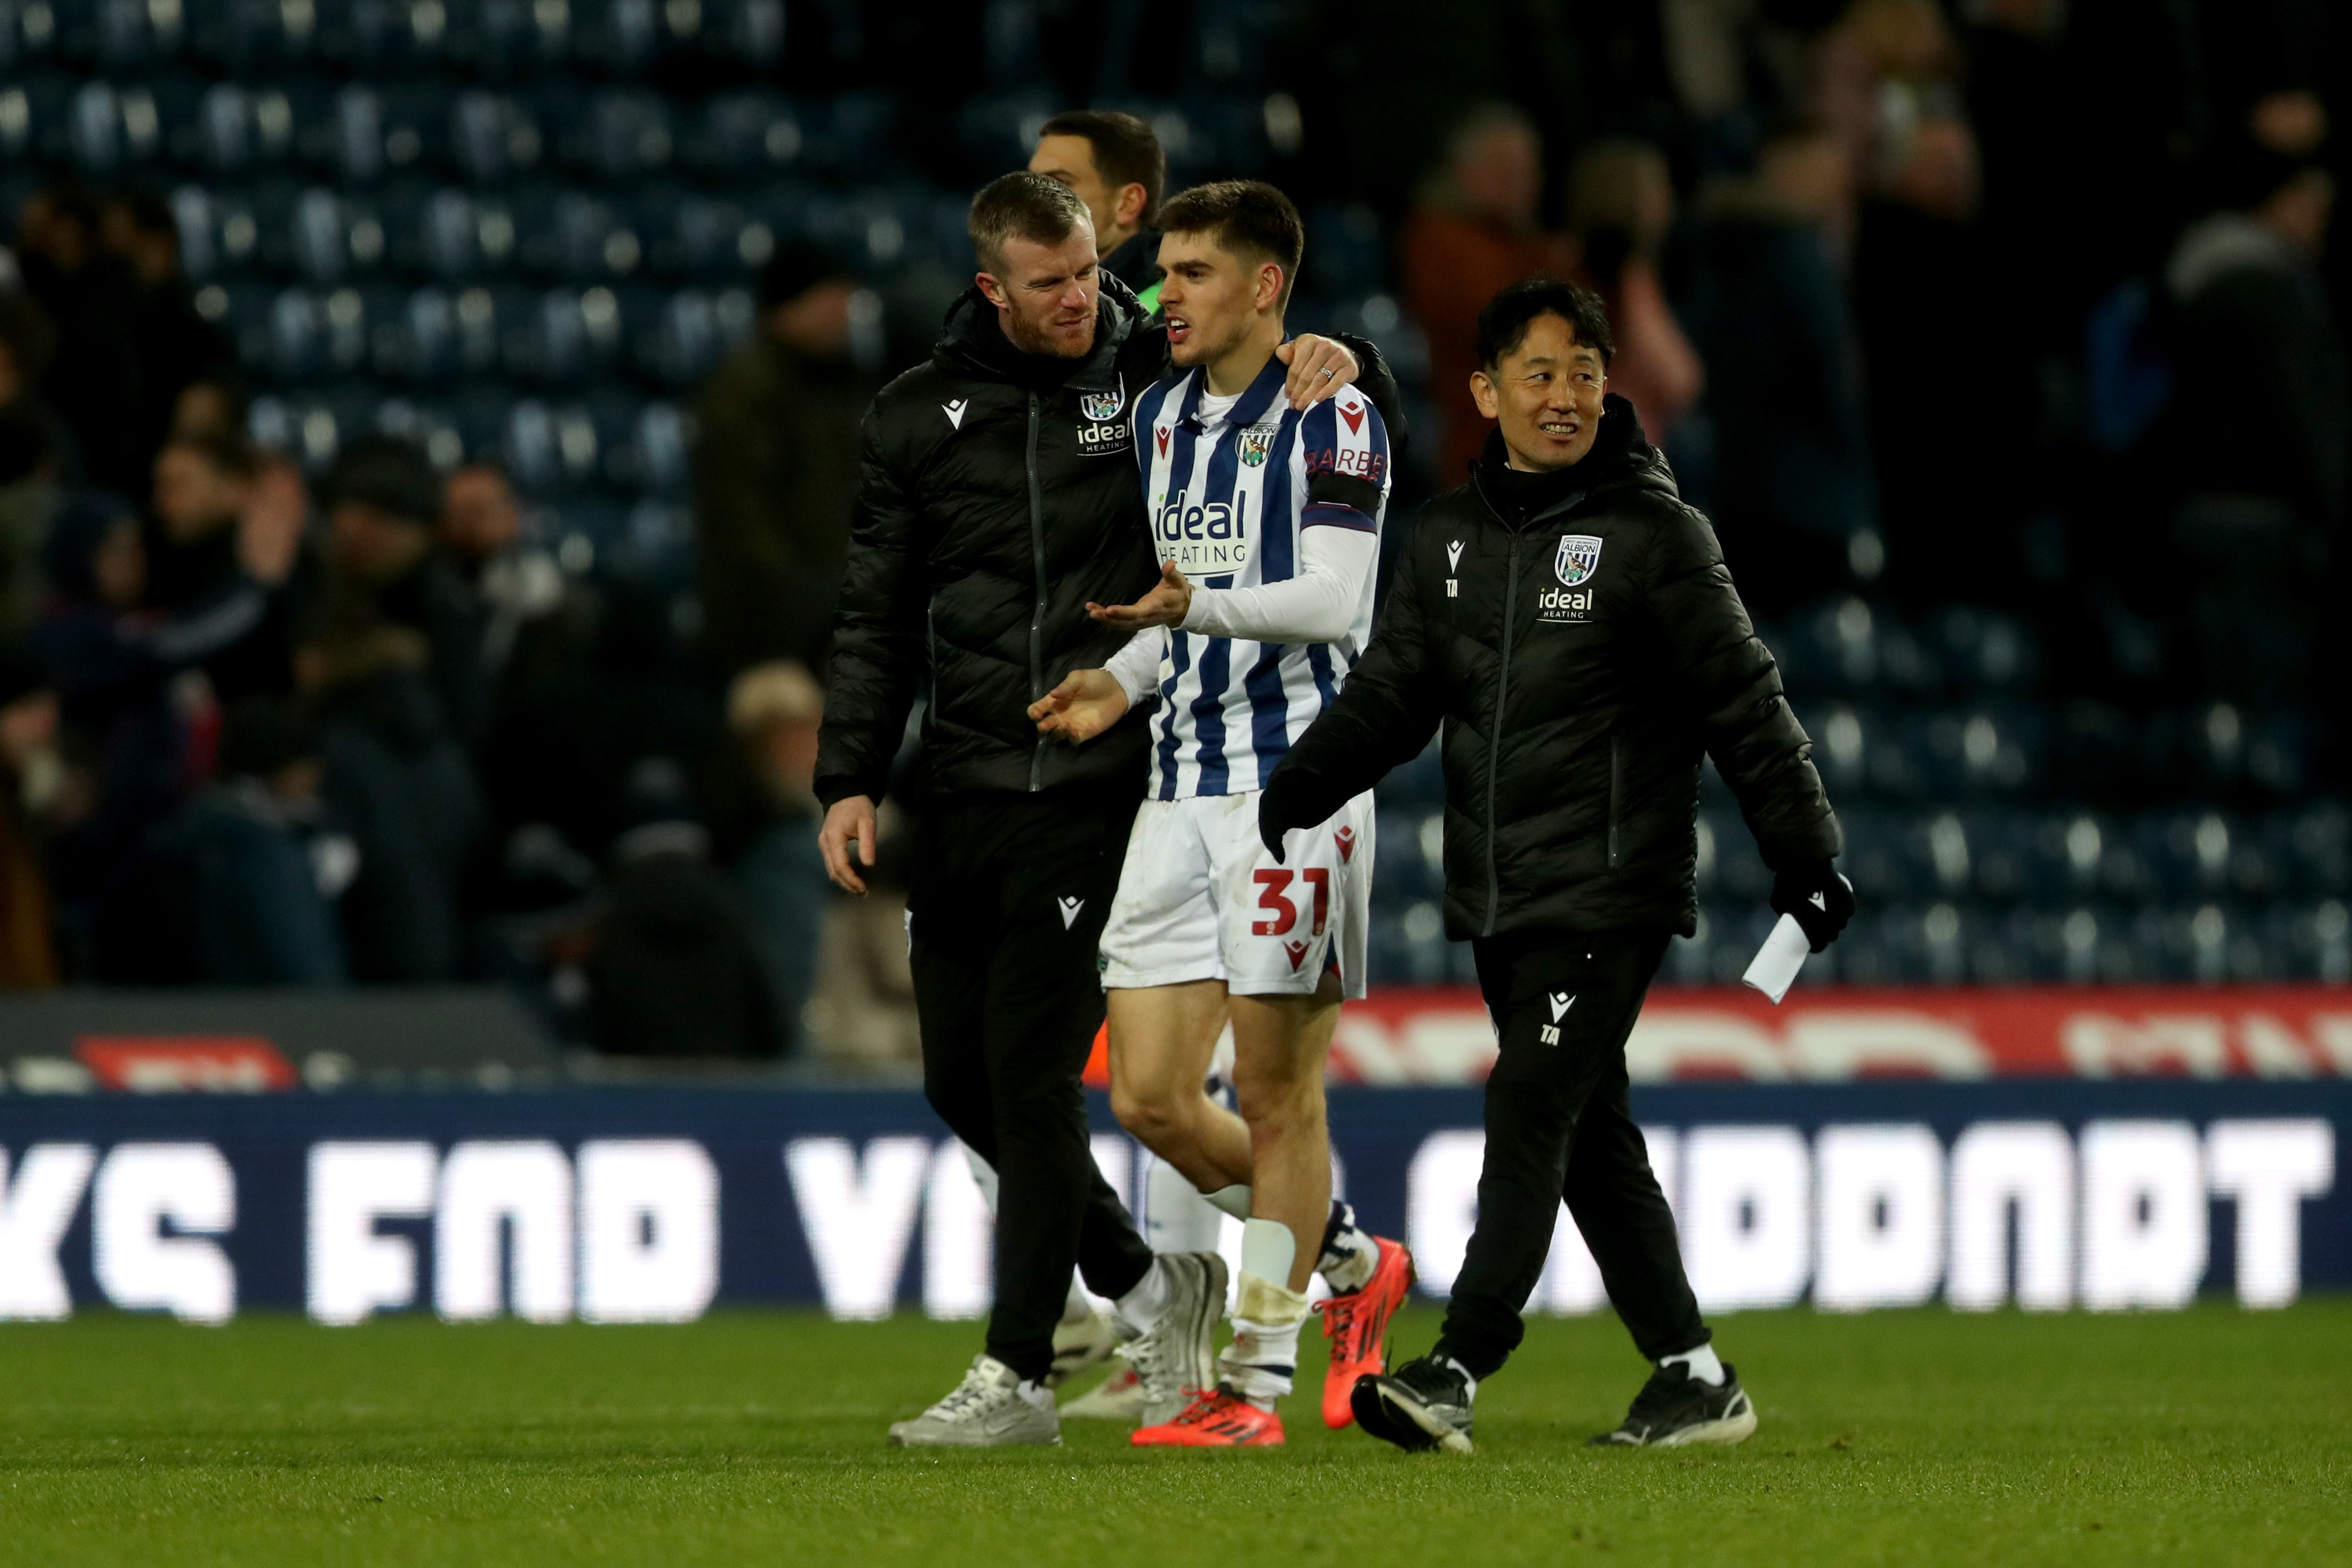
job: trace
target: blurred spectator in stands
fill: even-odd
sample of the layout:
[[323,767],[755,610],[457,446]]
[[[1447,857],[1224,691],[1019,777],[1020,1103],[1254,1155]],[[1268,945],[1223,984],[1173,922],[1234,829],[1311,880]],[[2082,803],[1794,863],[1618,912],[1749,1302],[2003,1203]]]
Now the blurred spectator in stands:
[[531,660],[531,668],[515,670],[509,702],[484,753],[484,769],[503,841],[525,828],[552,829],[564,843],[594,862],[605,860],[615,839],[638,818],[629,800],[632,773],[646,758],[666,758],[683,768],[698,800],[729,747],[722,704],[698,680],[674,628],[674,595],[656,586],[615,578],[577,596],[579,614],[569,604],[562,617],[570,657]]
[[200,794],[160,836],[156,852],[173,863],[172,885],[186,915],[186,935],[203,983],[254,987],[332,987],[349,977],[336,904],[361,868],[357,844],[332,824],[320,798],[322,768],[310,725],[299,704],[286,698],[257,697],[231,709],[222,727],[218,782]]
[[1543,181],[1542,152],[1535,125],[1522,111],[1503,103],[1486,103],[1473,109],[1456,123],[1446,141],[1444,162],[1425,180],[1402,238],[1402,269],[1406,305],[1426,333],[1430,347],[1431,392],[1441,420],[1438,484],[1446,487],[1459,482],[1479,453],[1492,424],[1479,414],[1468,387],[1475,364],[1475,321],[1478,310],[1501,287],[1529,275],[1565,273],[1570,257],[1564,241],[1537,226]]
[[0,289],[0,644],[13,644],[30,628],[44,592],[36,566],[41,543],[59,499],[58,481],[66,465],[64,431],[35,392],[54,352],[56,335],[45,311],[28,296],[14,289]]
[[1587,147],[1577,158],[1570,177],[1569,219],[1579,277],[1598,292],[1608,306],[1618,348],[1608,370],[1611,387],[1633,403],[1644,434],[1653,444],[1674,451],[1672,433],[1705,389],[1706,370],[1677,320],[1660,280],[1659,264],[1675,216],[1675,193],[1665,157],[1653,145],[1633,140],[1608,139]]
[[50,905],[43,862],[49,821],[63,783],[63,767],[58,756],[59,703],[47,672],[22,647],[0,646],[0,992],[54,988],[59,978],[50,926]]
[[493,462],[478,461],[459,466],[447,477],[439,538],[458,573],[477,592],[484,612],[483,670],[494,691],[507,668],[525,627],[554,612],[563,603],[568,585],[553,555],[526,539],[522,512],[507,473]]
[[830,891],[815,834],[823,816],[812,789],[816,743],[823,715],[823,691],[806,669],[788,661],[753,666],[738,676],[729,694],[728,722],[760,790],[761,822],[749,844],[734,860],[734,877],[754,923],[777,1003],[777,1020],[783,1055],[798,1054]]
[[1982,395],[1972,375],[1953,372],[1980,356],[1995,336],[2014,340],[2019,330],[1990,310],[1989,268],[1975,220],[1980,188],[1976,146],[1959,89],[1961,59],[1952,30],[1935,0],[1855,0],[1817,46],[1816,104],[1825,126],[1844,146],[1864,198],[1853,255],[1853,284],[1889,584],[1932,601],[1956,591],[1997,600],[2017,589],[2016,528],[2029,492],[2021,467],[2033,450],[2028,438],[1986,444],[1977,434]]
[[2313,695],[2313,641],[2328,565],[2342,554],[2352,455],[2352,403],[2344,348],[2318,269],[2336,194],[2333,177],[2315,162],[2279,152],[2251,134],[2239,139],[2227,170],[2230,205],[2186,229],[2167,265],[2164,282],[2179,311],[2177,368],[2185,392],[2206,375],[2222,378],[2211,395],[2179,396],[2158,432],[2158,448],[2176,465],[2184,498],[2177,525],[2176,559],[2197,563],[2190,596],[2200,684],[2209,695],[2272,704]]
[[1766,141],[1753,178],[1717,182],[1701,193],[1693,290],[1685,316],[1708,370],[1706,409],[1713,430],[1712,514],[1745,600],[1758,614],[1771,616],[1873,575],[1883,560],[1855,340],[1835,239],[1851,209],[1851,185],[1843,147],[1822,132],[1792,128]]
[[167,440],[219,438],[247,434],[249,410],[244,392],[235,377],[224,374],[194,381],[180,390],[173,408]]
[[648,757],[632,769],[626,790],[629,813],[639,820],[615,840],[600,913],[589,933],[583,967],[596,1044],[607,1053],[668,1058],[757,1059],[777,1056],[786,1046],[761,936],[736,885],[710,863],[709,833],[699,821],[687,772],[669,758]]
[[694,487],[706,658],[726,676],[759,661],[786,656],[821,669],[845,548],[861,444],[860,423],[874,387],[851,359],[851,307],[856,286],[839,261],[812,244],[791,242],[780,246],[761,275],[759,331],[714,372],[697,402]]
[[323,602],[295,652],[298,684],[315,714],[324,800],[357,844],[358,870],[342,899],[342,923],[352,977],[362,983],[415,983],[459,978],[462,955],[459,892],[462,873],[483,825],[482,800],[465,748],[450,727],[429,675],[432,649],[424,633],[386,618],[364,601],[341,597]]
[[1117,277],[1137,293],[1148,308],[1155,308],[1161,272],[1158,263],[1160,235],[1152,225],[1166,187],[1166,160],[1159,140],[1147,122],[1132,115],[1106,110],[1061,112],[1045,122],[1029,169],[1070,187],[1087,206],[1094,225],[1102,269]]
[[[283,458],[257,452],[239,431],[174,438],[156,455],[152,506],[154,526],[145,536],[145,606],[171,614],[184,614],[233,589],[247,567],[241,557],[246,532],[299,546],[307,517],[308,495],[297,469]],[[259,622],[203,659],[203,669],[219,703],[229,706],[250,695],[283,695],[290,688],[290,605],[273,598]]]
[[322,483],[322,503],[327,516],[329,592],[357,595],[387,622],[417,632],[428,651],[427,675],[449,733],[469,747],[480,743],[487,731],[490,690],[483,662],[487,621],[480,600],[436,537],[444,521],[446,497],[443,481],[419,445],[396,436],[364,437],[341,450]]
[[143,903],[148,833],[176,811],[199,762],[191,750],[191,717],[209,712],[209,697],[180,678],[252,638],[291,572],[299,545],[299,516],[289,529],[283,516],[259,509],[231,518],[229,569],[206,593],[168,612],[148,609],[148,558],[137,514],[126,500],[81,491],[61,507],[44,547],[43,564],[53,599],[30,643],[62,699],[62,716],[76,774],[68,816],[53,847],[54,888],[61,916],[73,931],[73,965],[109,980],[143,981],[178,978],[185,959]]
[[168,202],[152,191],[134,189],[110,196],[101,214],[100,235],[104,250],[119,260],[128,275],[127,317],[137,368],[133,401],[117,412],[133,472],[145,473],[172,430],[176,404],[184,388],[235,368],[236,351],[225,335],[197,311],[182,270],[178,225]]
[[43,396],[71,433],[79,472],[71,476],[116,493],[137,494],[147,482],[147,452],[126,413],[138,401],[139,364],[131,308],[134,290],[129,268],[100,244],[101,209],[94,194],[74,181],[58,179],[28,196],[18,215],[15,250],[26,289],[43,306],[58,330],[58,348],[39,385]]

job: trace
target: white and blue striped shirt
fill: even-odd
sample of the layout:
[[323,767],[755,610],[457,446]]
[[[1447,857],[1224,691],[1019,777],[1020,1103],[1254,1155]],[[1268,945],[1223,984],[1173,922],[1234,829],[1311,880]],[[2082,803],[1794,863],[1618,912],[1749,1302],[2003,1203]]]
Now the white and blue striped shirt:
[[[1288,367],[1275,358],[1231,405],[1208,396],[1204,369],[1166,378],[1138,399],[1134,412],[1135,444],[1158,556],[1208,590],[1251,589],[1288,580],[1300,574],[1306,529],[1340,527],[1377,537],[1390,486],[1390,447],[1380,413],[1354,385],[1301,414],[1281,396]],[[1375,573],[1365,570],[1345,635],[1329,643],[1280,643],[1171,629],[1160,664],[1160,710],[1152,717],[1151,795],[1160,800],[1261,789],[1287,748],[1334,696],[1370,633]]]

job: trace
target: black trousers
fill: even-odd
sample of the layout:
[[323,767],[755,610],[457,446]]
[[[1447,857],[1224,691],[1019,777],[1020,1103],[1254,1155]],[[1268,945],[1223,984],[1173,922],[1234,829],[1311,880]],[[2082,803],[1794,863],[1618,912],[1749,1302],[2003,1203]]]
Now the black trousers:
[[910,952],[929,1101],[952,1131],[995,1168],[1000,1181],[994,1234],[995,1299],[987,1335],[987,1352],[1029,1379],[1045,1375],[1074,1263],[1096,1293],[1116,1298],[1135,1287],[1153,1256],[1092,1159],[1080,1075],[1105,1011],[1096,957],[1138,802],[1089,790],[1033,794],[986,796],[933,805],[919,819],[909,894]]
[[1710,1340],[1682,1265],[1674,1219],[1650,1167],[1643,1137],[1631,1115],[1624,1046],[1669,939],[1662,935],[1580,936],[1543,933],[1480,940],[1474,945],[1482,993],[1498,1033],[1500,1053],[1484,1095],[1486,1143],[1475,1228],[1452,1295],[1439,1349],[1481,1378],[1499,1369],[1524,1337],[1522,1309],[1543,1272],[1563,1198],[1600,1269],[1610,1299],[1644,1357],[1654,1359],[1697,1348]]

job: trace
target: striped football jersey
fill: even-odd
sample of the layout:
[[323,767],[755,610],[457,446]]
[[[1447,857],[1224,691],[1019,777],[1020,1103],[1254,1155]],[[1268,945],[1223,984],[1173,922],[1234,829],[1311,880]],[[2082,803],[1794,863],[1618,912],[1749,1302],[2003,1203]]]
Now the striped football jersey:
[[[1202,588],[1251,588],[1288,580],[1298,570],[1305,528],[1328,525],[1378,532],[1391,484],[1389,441],[1379,413],[1354,385],[1301,414],[1282,395],[1287,367],[1276,358],[1221,415],[1207,394],[1205,369],[1174,373],[1138,398],[1134,413],[1135,445],[1157,552]],[[1260,789],[1286,749],[1331,700],[1370,636],[1376,573],[1367,573],[1350,630],[1339,643],[1284,645],[1170,630],[1160,668],[1160,709],[1152,717],[1151,795],[1162,800]]]

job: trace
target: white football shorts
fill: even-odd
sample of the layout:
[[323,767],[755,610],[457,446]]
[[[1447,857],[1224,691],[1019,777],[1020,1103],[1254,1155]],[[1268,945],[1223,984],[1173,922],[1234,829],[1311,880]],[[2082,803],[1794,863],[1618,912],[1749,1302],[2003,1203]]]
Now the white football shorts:
[[1239,995],[1312,994],[1328,968],[1337,967],[1347,999],[1365,996],[1370,894],[1375,850],[1374,805],[1370,792],[1355,798],[1323,825],[1286,834],[1284,863],[1276,862],[1258,837],[1259,791],[1143,802],[1133,825],[1117,894],[1101,942],[1104,988],[1124,990],[1215,978]]

